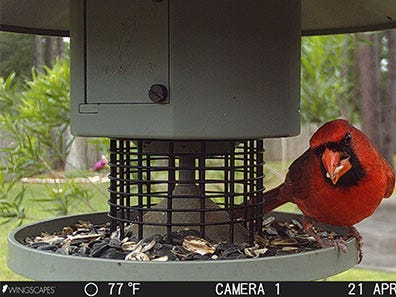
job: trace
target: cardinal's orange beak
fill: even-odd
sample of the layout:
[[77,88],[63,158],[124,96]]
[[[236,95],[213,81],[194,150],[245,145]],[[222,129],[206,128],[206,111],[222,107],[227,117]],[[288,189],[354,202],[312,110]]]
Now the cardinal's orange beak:
[[322,156],[322,161],[327,173],[326,172],[326,177],[330,179],[332,181],[333,185],[335,185],[341,176],[345,174],[346,172],[352,168],[352,166],[349,160],[349,156],[345,157],[346,156],[342,154],[342,152],[337,151],[333,151],[327,148],[326,148]]

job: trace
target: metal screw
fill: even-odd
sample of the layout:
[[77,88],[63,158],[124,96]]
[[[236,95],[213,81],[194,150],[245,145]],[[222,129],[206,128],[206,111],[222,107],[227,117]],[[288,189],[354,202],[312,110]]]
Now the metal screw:
[[148,90],[148,95],[151,100],[155,103],[160,103],[166,100],[168,95],[167,87],[161,84],[155,84],[151,86],[149,92]]

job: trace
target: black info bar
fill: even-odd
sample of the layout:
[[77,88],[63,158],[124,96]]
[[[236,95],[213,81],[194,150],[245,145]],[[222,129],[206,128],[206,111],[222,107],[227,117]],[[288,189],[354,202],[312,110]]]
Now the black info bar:
[[193,295],[198,296],[308,296],[319,296],[327,293],[333,296],[396,296],[396,282],[373,282],[369,281],[357,282],[327,282],[323,281],[311,282],[246,282],[242,281],[234,282],[223,281],[219,282],[196,282],[192,281],[176,282],[157,282],[121,281],[97,282],[93,281],[87,282],[24,282],[2,281],[0,286],[1,290],[0,296],[86,296],[90,297],[101,296],[172,296],[172,297]]

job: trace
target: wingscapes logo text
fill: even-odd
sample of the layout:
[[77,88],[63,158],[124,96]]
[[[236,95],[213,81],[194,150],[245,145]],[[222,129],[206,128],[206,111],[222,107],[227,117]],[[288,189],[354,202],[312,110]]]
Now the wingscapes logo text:
[[51,295],[56,293],[56,287],[54,286],[33,286],[29,285],[21,286],[14,286],[7,284],[3,284],[1,287],[2,294],[21,295],[21,294],[28,295],[42,295],[44,294]]

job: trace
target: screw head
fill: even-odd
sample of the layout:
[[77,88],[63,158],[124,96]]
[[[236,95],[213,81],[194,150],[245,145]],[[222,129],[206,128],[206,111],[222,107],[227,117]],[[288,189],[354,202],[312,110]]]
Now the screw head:
[[151,86],[148,92],[148,95],[151,100],[155,103],[160,103],[166,100],[168,96],[168,94],[167,87],[161,84],[155,84]]

